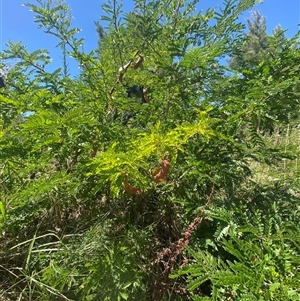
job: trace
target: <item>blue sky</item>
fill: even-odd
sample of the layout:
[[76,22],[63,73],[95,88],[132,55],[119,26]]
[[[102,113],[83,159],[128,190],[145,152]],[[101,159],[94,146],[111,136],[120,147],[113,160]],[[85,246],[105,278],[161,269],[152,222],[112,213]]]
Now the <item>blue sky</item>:
[[[37,28],[37,24],[33,22],[33,13],[29,11],[28,7],[22,6],[23,2],[38,3],[34,0],[0,0],[0,23],[1,27],[0,36],[0,50],[4,50],[6,43],[10,40],[14,42],[21,41],[31,51],[42,48],[50,50],[53,61],[52,64],[53,69],[61,66],[61,57],[59,49],[55,48],[58,40]],[[291,37],[297,32],[300,21],[300,0],[265,0],[263,4],[258,5],[252,9],[258,10],[266,17],[267,23],[267,27],[269,34],[279,23],[283,29],[288,29],[287,36]],[[104,1],[88,0],[84,1],[76,0],[65,0],[72,10],[73,20],[73,26],[82,28],[80,36],[85,38],[85,44],[84,48],[87,53],[97,47],[97,34],[95,28],[94,21],[99,19],[100,15],[102,14],[101,5]],[[204,10],[209,7],[213,8],[222,5],[222,0],[201,0],[197,7]],[[78,68],[77,63],[70,59],[69,66],[72,74],[77,73]],[[124,10],[130,10],[132,7],[132,1],[123,0]],[[251,15],[249,11],[240,16],[242,22]]]

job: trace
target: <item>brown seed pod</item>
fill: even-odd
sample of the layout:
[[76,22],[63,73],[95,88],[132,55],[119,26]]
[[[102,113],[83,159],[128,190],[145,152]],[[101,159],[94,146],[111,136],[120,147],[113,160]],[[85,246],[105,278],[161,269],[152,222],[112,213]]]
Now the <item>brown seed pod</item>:
[[143,94],[145,102],[147,102],[147,104],[150,100],[147,94],[148,92],[148,88],[143,88]]
[[170,165],[168,160],[167,159],[163,159],[161,163],[161,167],[155,169],[151,172],[152,178],[156,183],[159,183],[165,180],[169,172]]
[[132,194],[133,194],[137,195],[142,193],[142,190],[134,187],[129,184],[128,181],[128,177],[129,176],[125,175],[124,186],[124,190]]
[[139,56],[136,62],[134,63],[136,64],[131,65],[131,68],[136,69],[141,66],[144,60],[144,57],[140,55]]
[[126,71],[131,64],[131,61],[127,63],[123,66],[119,68],[119,72]]
[[123,79],[123,75],[121,72],[118,78],[118,82],[119,82],[123,85],[124,84]]

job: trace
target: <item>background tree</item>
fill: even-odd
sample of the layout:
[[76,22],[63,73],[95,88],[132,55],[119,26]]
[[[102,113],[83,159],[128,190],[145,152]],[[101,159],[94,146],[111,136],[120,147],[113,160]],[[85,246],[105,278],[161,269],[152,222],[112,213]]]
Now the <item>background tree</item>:
[[[290,92],[295,91],[295,85],[290,80],[289,76],[285,77],[281,71],[285,69],[284,65],[289,69],[288,65],[294,65],[291,62],[287,63],[292,53],[293,60],[298,61],[298,51],[294,43],[297,36],[289,40],[285,36],[285,31],[278,26],[273,30],[273,35],[268,36],[266,32],[266,20],[259,12],[256,11],[252,13],[251,19],[247,20],[249,32],[245,36],[244,41],[240,46],[238,53],[234,54],[229,64],[232,69],[239,72],[243,77],[240,82],[256,80],[260,73],[264,73],[265,76],[268,76],[268,82],[263,84],[269,86],[269,91],[282,91],[282,87],[291,88]],[[290,98],[281,98],[282,94],[269,92],[269,96],[262,96],[253,118],[256,119],[254,131],[268,131],[273,132],[276,124],[294,120],[298,118],[298,102],[295,94]],[[298,75],[298,71],[297,67],[293,72]],[[277,68],[280,64],[282,66]]]
[[248,69],[250,68],[254,68],[265,59],[269,56],[275,56],[282,51],[282,47],[283,47],[286,41],[285,32],[279,25],[273,30],[273,35],[268,35],[266,29],[266,21],[265,17],[261,15],[260,11],[253,11],[250,19],[247,19],[248,32],[245,33],[244,40],[240,45],[238,52],[232,56],[229,63],[230,67],[241,72],[244,68]]
[[257,65],[260,61],[264,59],[268,51],[269,46],[268,40],[268,36],[266,32],[266,21],[265,17],[261,15],[260,11],[253,11],[250,19],[247,19],[248,31],[245,35],[245,39],[240,48],[238,54],[234,55],[230,62],[230,66],[235,69],[241,70],[243,68],[251,67]]

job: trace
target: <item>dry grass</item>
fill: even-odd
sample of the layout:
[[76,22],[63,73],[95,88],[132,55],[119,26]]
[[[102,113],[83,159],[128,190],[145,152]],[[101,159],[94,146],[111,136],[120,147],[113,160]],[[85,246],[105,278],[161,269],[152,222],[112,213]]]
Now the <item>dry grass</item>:
[[[265,163],[251,162],[251,168],[254,172],[252,179],[256,182],[263,184],[270,184],[279,181],[289,182],[292,180],[296,180],[300,172],[299,168],[300,152],[300,128],[290,128],[289,125],[285,131],[281,131],[277,130],[270,136],[265,136],[265,139],[268,145],[272,148],[276,148],[280,149],[282,153],[292,155],[296,158],[292,159],[286,159],[284,158],[278,161],[273,165],[269,165]],[[273,158],[268,158],[271,160]]]

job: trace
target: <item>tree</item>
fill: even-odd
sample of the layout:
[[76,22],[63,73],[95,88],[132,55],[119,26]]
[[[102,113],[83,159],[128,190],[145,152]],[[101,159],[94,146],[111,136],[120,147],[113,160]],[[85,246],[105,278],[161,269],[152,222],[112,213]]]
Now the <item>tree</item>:
[[[255,124],[254,131],[268,132],[273,133],[275,127],[281,124],[298,119],[298,105],[297,96],[292,93],[296,92],[294,83],[284,73],[289,69],[298,74],[298,70],[291,70],[288,66],[295,64],[289,61],[291,54],[293,57],[293,61],[298,61],[297,48],[295,43],[297,36],[290,40],[285,37],[285,31],[278,26],[275,29],[272,36],[268,36],[266,32],[266,20],[259,12],[255,11],[252,15],[250,20],[247,20],[249,32],[245,35],[244,42],[240,45],[238,53],[234,54],[229,63],[232,70],[236,71],[242,76],[241,80],[242,84],[246,81],[256,80],[262,72],[267,78],[267,82],[263,85],[267,85],[269,90],[268,95],[261,95],[261,100],[256,108],[253,118],[256,119]],[[290,88],[291,98],[287,97],[282,98],[283,94],[270,91],[280,91]],[[259,93],[254,97],[257,99]]]
[[[44,67],[51,62],[46,49],[29,53],[21,43],[10,43],[2,55],[2,61],[17,57],[19,61],[7,76],[7,84],[0,99],[2,107],[1,160],[2,177],[0,199],[0,225],[3,236],[0,250],[3,293],[15,299],[34,300],[202,300],[210,296],[223,300],[229,296],[239,299],[251,294],[252,299],[260,294],[259,287],[265,283],[270,284],[262,296],[286,300],[290,295],[299,296],[297,268],[299,249],[294,238],[299,233],[298,195],[280,186],[253,182],[254,164],[270,164],[279,169],[281,160],[295,158],[280,147],[269,147],[267,138],[257,131],[268,112],[260,100],[268,97],[272,84],[276,84],[271,93],[296,100],[300,92],[291,85],[300,77],[285,78],[292,70],[297,71],[298,48],[284,47],[282,65],[269,60],[256,69],[248,68],[249,78],[230,75],[219,62],[222,57],[235,54],[243,37],[243,25],[237,22],[238,15],[255,4],[254,0],[226,1],[218,13],[211,9],[195,15],[196,2],[135,1],[135,10],[126,14],[115,0],[102,5],[105,13],[101,39],[97,52],[87,54],[80,51],[83,40],[75,38],[80,29],[70,27],[69,18],[57,18],[57,12],[67,10],[65,4],[55,5],[50,0],[27,5],[34,13],[39,26],[60,39],[60,44],[83,66],[79,78],[68,78],[60,69],[49,74]],[[266,279],[249,277],[249,253],[256,250],[261,261],[256,271],[266,267]],[[197,261],[200,265],[205,258],[208,271],[192,265],[187,269],[188,277],[180,277],[186,272],[180,268]],[[287,205],[281,199],[293,206],[293,218],[289,217]],[[248,271],[246,281],[237,271]],[[296,192],[299,184],[295,180],[292,187]],[[274,76],[279,69],[284,78]],[[297,37],[285,43],[296,44]],[[28,111],[34,112],[30,116],[21,114]],[[275,68],[264,71],[267,65]],[[275,257],[282,251],[281,258]]]
[[250,19],[247,19],[248,28],[249,32],[245,35],[245,39],[240,48],[239,52],[233,56],[232,60],[230,61],[230,65],[232,68],[240,70],[245,67],[250,67],[259,63],[265,56],[268,50],[268,37],[266,31],[266,19],[257,11],[253,11]]
[[237,53],[233,55],[229,63],[230,67],[241,72],[244,68],[248,69],[251,68],[255,68],[261,62],[269,56],[276,56],[276,54],[282,50],[283,46],[287,41],[285,35],[285,31],[278,25],[273,31],[273,35],[269,36],[266,31],[266,21],[265,17],[261,15],[260,11],[255,11],[251,13],[251,18],[247,20],[248,29],[248,33],[245,33],[244,40],[240,45],[239,49]]

